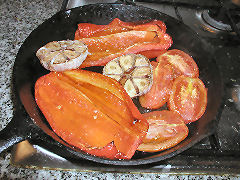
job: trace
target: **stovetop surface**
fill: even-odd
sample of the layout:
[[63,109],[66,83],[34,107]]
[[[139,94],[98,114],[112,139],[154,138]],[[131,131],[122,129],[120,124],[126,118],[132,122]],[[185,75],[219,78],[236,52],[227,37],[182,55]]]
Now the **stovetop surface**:
[[[239,38],[236,32],[221,30],[213,27],[203,20],[203,14],[210,7],[214,9],[220,5],[214,1],[199,1],[200,8],[196,8],[196,6],[188,6],[191,5],[195,5],[196,1],[173,1],[169,0],[164,3],[150,3],[135,1],[136,5],[141,5],[152,8],[169,15],[180,20],[191,28],[202,38],[211,45],[212,49],[215,53],[215,58],[221,72],[225,90],[224,95],[223,103],[217,118],[219,122],[216,133],[209,137],[204,139],[199,143],[188,150],[168,160],[153,164],[140,167],[115,167],[88,162],[80,162],[73,163],[54,155],[38,146],[34,145],[35,149],[37,149],[37,153],[29,158],[20,161],[16,161],[17,154],[21,151],[21,148],[15,147],[12,162],[17,165],[21,166],[48,167],[52,168],[75,169],[81,168],[88,171],[100,170],[101,171],[117,171],[122,172],[126,171],[139,172],[172,172],[177,173],[181,172],[188,173],[198,172],[205,173],[221,173],[240,173],[240,109],[237,104],[239,99],[236,95],[240,86],[240,43]],[[78,1],[70,0],[64,2],[63,7],[64,8],[68,9],[88,4],[105,2],[112,3],[116,1],[104,1]],[[43,160],[36,163],[36,158]]]

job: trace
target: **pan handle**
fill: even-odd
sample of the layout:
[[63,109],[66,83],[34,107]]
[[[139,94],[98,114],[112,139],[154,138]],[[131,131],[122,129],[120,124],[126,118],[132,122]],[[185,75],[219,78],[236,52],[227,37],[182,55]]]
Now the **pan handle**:
[[19,114],[21,113],[15,113],[12,119],[2,131],[0,131],[0,153],[17,143],[22,141],[33,137],[36,133],[36,126],[27,115],[24,119],[23,116]]

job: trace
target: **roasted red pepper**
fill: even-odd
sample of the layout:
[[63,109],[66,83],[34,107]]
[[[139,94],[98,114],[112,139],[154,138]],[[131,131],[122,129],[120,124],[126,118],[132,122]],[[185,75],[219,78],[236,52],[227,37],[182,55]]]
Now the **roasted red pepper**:
[[[104,65],[111,60],[122,55],[132,53],[139,53],[143,52],[147,55],[151,55],[147,58],[153,58],[157,56],[161,51],[166,50],[170,47],[172,43],[172,39],[169,35],[165,33],[166,27],[163,22],[159,21],[154,21],[144,24],[138,25],[134,25],[134,23],[125,23],[117,19],[108,25],[80,24],[78,29],[76,33],[75,39],[78,39],[84,42],[88,47],[90,53],[81,66],[81,68],[85,67],[94,66],[100,66]],[[154,53],[150,52],[154,51]]]
[[[36,82],[35,89],[35,97],[38,105],[54,131],[63,139],[70,144],[88,153],[108,158],[117,158],[128,159],[132,157],[145,134],[148,128],[148,124],[137,109],[129,97],[118,82],[101,74],[82,70],[74,70],[61,73],[52,72],[42,77]],[[105,149],[110,149],[106,153]]]
[[142,23],[144,22],[139,23],[129,22],[124,22],[117,18],[115,18],[112,22],[107,25],[99,25],[88,23],[82,23],[78,24],[78,28],[76,32],[75,33],[75,39],[79,39],[83,38],[94,37],[104,36],[106,35],[124,32],[134,30],[138,30],[143,31],[141,30],[154,31],[161,31],[165,33],[166,31],[166,26],[162,21],[158,20],[153,20],[147,23]]

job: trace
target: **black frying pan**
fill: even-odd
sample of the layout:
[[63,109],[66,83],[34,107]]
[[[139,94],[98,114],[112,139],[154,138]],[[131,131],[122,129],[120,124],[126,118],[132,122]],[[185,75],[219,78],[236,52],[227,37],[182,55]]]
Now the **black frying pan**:
[[[74,160],[84,159],[106,164],[121,165],[138,165],[156,162],[166,159],[178,154],[192,146],[204,138],[212,134],[215,130],[217,126],[216,116],[221,102],[222,92],[223,89],[219,71],[212,56],[211,48],[193,32],[190,28],[173,18],[154,10],[148,8],[131,5],[115,4],[97,4],[93,5],[89,5],[66,11],[61,11],[35,29],[25,41],[18,52],[14,66],[13,75],[13,94],[16,100],[14,117],[7,127],[0,132],[0,152],[1,152],[14,144],[27,139],[39,144],[44,147],[66,158]],[[147,153],[137,152],[131,160],[110,160],[92,156],[77,150],[70,146],[59,138],[52,130],[38,108],[34,100],[34,85],[36,80],[41,76],[48,73],[40,64],[38,59],[35,55],[36,51],[42,46],[51,41],[60,40],[73,39],[78,23],[87,22],[97,24],[107,24],[115,18],[118,18],[124,21],[148,21],[154,19],[162,20],[167,25],[167,33],[172,37],[173,41],[172,49],[174,48],[182,50],[191,55],[195,60],[200,70],[200,77],[203,81],[208,89],[208,102],[206,111],[199,121],[189,124],[190,133],[186,139],[176,146],[165,151],[154,153]],[[99,71],[102,69],[96,67],[91,69],[95,71]]]

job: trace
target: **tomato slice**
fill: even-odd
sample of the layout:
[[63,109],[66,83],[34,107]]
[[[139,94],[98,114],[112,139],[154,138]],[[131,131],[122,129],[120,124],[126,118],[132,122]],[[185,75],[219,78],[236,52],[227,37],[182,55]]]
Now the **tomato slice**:
[[184,75],[190,77],[198,77],[199,75],[199,70],[197,65],[193,58],[186,53],[182,51],[177,49],[172,49],[174,50],[169,50],[165,53],[157,57],[157,61],[162,64],[171,64],[174,70],[174,74],[175,78],[181,75]]
[[157,109],[163,106],[168,100],[171,90],[173,82],[173,71],[170,65],[167,64],[163,66],[159,63],[155,62],[152,62],[152,65],[154,69],[153,72],[153,84],[150,90],[144,95],[139,97],[139,101],[142,107],[144,107],[150,109]]
[[161,151],[172,147],[176,145],[186,138],[189,132],[188,128],[181,117],[176,113],[172,111],[164,110],[162,111],[155,111],[148,113],[143,114],[144,116],[147,120],[149,124],[149,128],[147,134],[143,140],[143,142],[138,148],[139,151],[152,152]]
[[176,112],[181,115],[185,122],[185,123],[189,123],[197,120],[204,114],[207,104],[207,90],[205,87],[204,83],[198,78],[194,78],[182,76],[181,76],[174,80],[171,94],[168,103],[169,109]]

